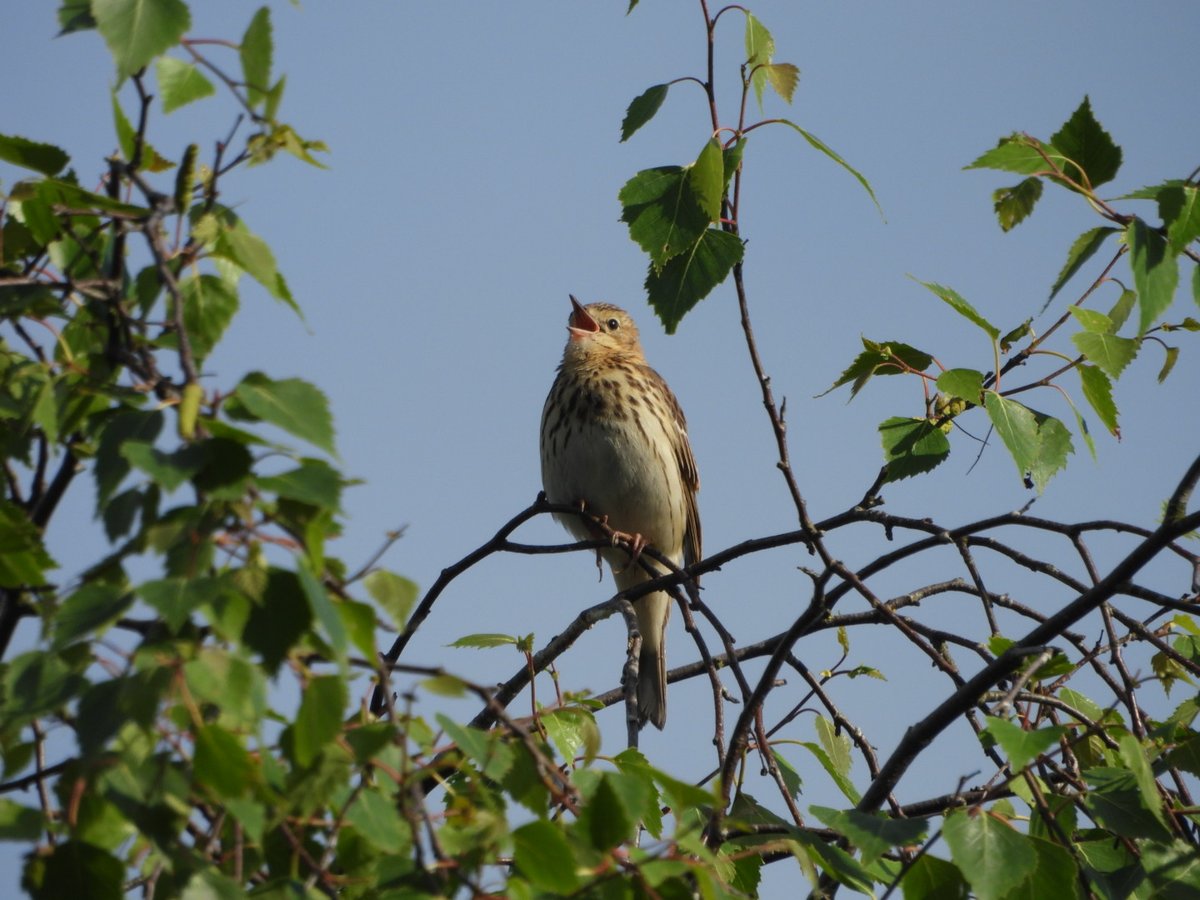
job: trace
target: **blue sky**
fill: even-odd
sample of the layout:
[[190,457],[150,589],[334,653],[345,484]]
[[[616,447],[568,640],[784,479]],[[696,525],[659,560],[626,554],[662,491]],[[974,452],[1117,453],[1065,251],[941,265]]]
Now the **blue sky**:
[[[479,544],[539,491],[537,423],[563,344],[569,294],[623,304],[638,318],[649,360],[667,378],[686,412],[702,482],[700,508],[708,551],[796,526],[740,331],[732,286],[721,286],[668,338],[658,326],[641,293],[646,263],[618,217],[617,190],[640,168],[691,161],[711,135],[700,90],[676,85],[658,116],[627,143],[617,143],[626,104],[650,85],[703,72],[703,27],[695,1],[646,0],[628,17],[624,2],[379,3],[273,6],[277,70],[289,76],[281,114],[303,135],[329,143],[328,172],[287,159],[228,179],[223,197],[271,244],[307,319],[303,322],[251,285],[244,286],[242,314],[208,367],[211,385],[229,388],[249,369],[309,379],[330,395],[345,472],[366,482],[346,494],[346,534],[330,549],[356,567],[400,524],[409,528],[384,563],[427,587],[441,569]],[[1124,165],[1107,196],[1190,173],[1200,161],[1191,72],[1200,21],[1194,2],[807,3],[765,0],[751,8],[775,35],[778,60],[797,63],[802,75],[792,108],[768,97],[766,115],[787,115],[825,140],[873,182],[887,222],[855,182],[784,127],[757,130],[746,147],[742,222],[751,313],[777,398],[787,397],[793,462],[814,519],[838,512],[859,499],[881,462],[876,426],[886,416],[922,413],[916,380],[886,379],[847,404],[845,390],[816,400],[861,348],[859,336],[917,344],[948,365],[987,368],[991,352],[982,334],[905,276],[952,285],[1003,330],[1039,313],[1075,235],[1100,223],[1079,199],[1049,188],[1032,219],[1006,235],[996,225],[989,196],[1015,177],[961,168],[1014,129],[1048,138],[1088,94],[1098,119],[1124,150]],[[1100,461],[1078,450],[1033,509],[1047,518],[1117,517],[1148,526],[1200,443],[1195,397],[1200,375],[1196,342],[1181,336],[1182,359],[1164,387],[1154,384],[1161,357],[1149,346],[1116,386],[1124,437],[1117,443],[1093,421]],[[462,633],[495,631],[552,637],[581,609],[610,596],[587,555],[496,558],[461,577],[441,600],[406,656],[410,662],[444,665],[484,682],[506,679],[519,662],[514,654],[445,648]],[[0,129],[67,148],[85,185],[115,145],[108,102],[113,66],[95,33],[54,39],[53,4],[21,3],[6,12],[3,69],[14,89]],[[995,440],[969,473],[978,445],[956,434],[951,459],[933,474],[886,488],[888,509],[954,524],[1021,507],[1029,498],[1009,457]],[[885,755],[905,726],[932,708],[947,686],[884,628],[853,636],[852,662],[877,666],[889,681],[837,681],[837,696]],[[706,600],[745,645],[785,628],[807,599],[804,552],[791,548],[740,561],[706,580]],[[707,683],[672,686],[666,732],[643,732],[643,749],[654,763],[685,778],[705,775],[713,764]],[[566,686],[607,690],[618,678],[624,637],[614,621],[589,632],[558,665]],[[167,156],[225,134],[235,111],[222,97],[152,120],[150,138]],[[950,735],[899,784],[903,801],[944,793],[975,768],[960,735]],[[67,573],[101,552],[89,526],[91,485],[77,483],[74,516],[59,516],[48,539]],[[192,36],[239,38],[255,5],[217,1],[194,4]],[[728,15],[718,32],[719,99],[733,118],[743,19]],[[841,801],[808,755],[784,750],[806,781],[805,802],[837,805]],[[865,528],[833,542],[839,557],[861,565],[887,547]],[[838,659],[832,634],[804,639],[796,650],[817,671]],[[948,599],[928,602],[925,614],[974,629],[979,615]],[[696,657],[676,616],[667,644],[671,665]],[[1085,285],[1083,274],[1033,324],[1044,330]],[[878,589],[898,593],[931,579],[927,571],[904,571]],[[565,535],[547,518],[521,532],[527,541],[562,541]],[[1051,609],[1064,600],[1015,577],[1012,588]],[[1053,391],[1027,393],[1029,404],[1071,420]],[[782,896],[797,869],[775,865],[767,883]],[[600,718],[614,752],[624,730],[615,710]],[[811,717],[799,717],[786,736],[813,741]],[[1183,292],[1174,319],[1197,311]],[[978,413],[963,423],[977,435],[986,430]],[[1126,205],[1153,219],[1153,204]],[[0,167],[6,188],[18,173]]]

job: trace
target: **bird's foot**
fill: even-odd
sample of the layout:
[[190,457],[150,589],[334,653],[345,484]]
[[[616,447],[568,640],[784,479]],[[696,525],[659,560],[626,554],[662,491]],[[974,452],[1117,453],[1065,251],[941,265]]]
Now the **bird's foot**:
[[614,574],[621,574],[637,564],[643,551],[647,544],[646,538],[639,533],[631,533],[613,530],[611,536],[613,546],[617,546],[624,541],[629,544],[628,550],[630,555],[628,562],[618,570],[614,568]]

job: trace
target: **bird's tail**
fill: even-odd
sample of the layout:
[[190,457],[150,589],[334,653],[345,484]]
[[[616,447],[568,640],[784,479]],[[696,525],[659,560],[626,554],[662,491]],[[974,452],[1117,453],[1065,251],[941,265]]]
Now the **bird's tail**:
[[665,726],[667,708],[666,701],[667,671],[665,653],[665,634],[672,601],[667,593],[658,591],[640,598],[633,602],[642,641],[639,663],[638,702],[639,726],[643,726],[648,721],[660,730]]

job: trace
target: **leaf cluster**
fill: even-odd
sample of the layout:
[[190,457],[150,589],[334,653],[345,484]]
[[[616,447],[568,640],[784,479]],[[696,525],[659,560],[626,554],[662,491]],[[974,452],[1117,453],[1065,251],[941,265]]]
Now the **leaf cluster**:
[[[1079,392],[1106,431],[1120,438],[1119,413],[1114,397],[1114,383],[1147,342],[1159,343],[1165,355],[1157,380],[1164,382],[1178,359],[1179,347],[1167,344],[1160,335],[1174,331],[1198,331],[1200,324],[1192,315],[1170,323],[1164,316],[1175,301],[1181,266],[1191,263],[1194,300],[1200,305],[1200,256],[1195,245],[1200,235],[1200,185],[1173,179],[1118,199],[1156,200],[1162,224],[1154,226],[1136,214],[1121,212],[1095,191],[1117,176],[1124,155],[1094,115],[1087,97],[1048,142],[1020,133],[1006,137],[966,167],[1002,170],[1027,176],[1019,183],[994,192],[994,206],[1001,229],[1008,231],[1031,215],[1047,182],[1078,195],[1109,224],[1093,227],[1075,239],[1042,312],[1114,235],[1118,244],[1107,265],[1071,306],[1039,336],[1030,317],[1003,333],[954,289],[930,282],[918,282],[985,334],[990,344],[990,359],[980,366],[947,368],[933,352],[906,350],[920,355],[924,365],[898,365],[896,360],[880,359],[875,347],[905,346],[892,342],[870,342],[829,390],[850,383],[852,399],[873,375],[905,372],[920,378],[925,409],[922,416],[889,418],[879,425],[888,482],[933,470],[950,455],[950,443],[940,432],[949,432],[969,409],[983,408],[989,430],[998,436],[1027,484],[1041,492],[1074,452],[1070,429],[1060,419],[1012,398],[1033,389],[1051,389],[1065,401],[1076,421],[1078,433],[1094,457],[1096,451],[1090,428],[1062,379],[1073,370],[1079,377]],[[1069,321],[1080,327],[1071,337],[1075,358],[1046,346],[1048,339]],[[1056,366],[1047,374],[1014,384],[1014,370],[1035,360]],[[1102,295],[1102,286],[1116,284],[1121,292],[1107,314],[1084,305]],[[1121,257],[1127,257],[1134,287],[1127,288],[1110,273]],[[1122,336],[1128,322],[1136,328]]]

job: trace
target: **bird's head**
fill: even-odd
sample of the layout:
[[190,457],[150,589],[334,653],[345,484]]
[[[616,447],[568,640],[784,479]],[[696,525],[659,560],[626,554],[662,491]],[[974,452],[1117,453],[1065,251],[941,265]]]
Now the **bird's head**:
[[567,324],[569,336],[564,355],[564,363],[570,365],[589,365],[622,358],[642,359],[643,355],[637,328],[632,318],[625,310],[613,305],[601,302],[583,305],[571,295],[572,311]]

